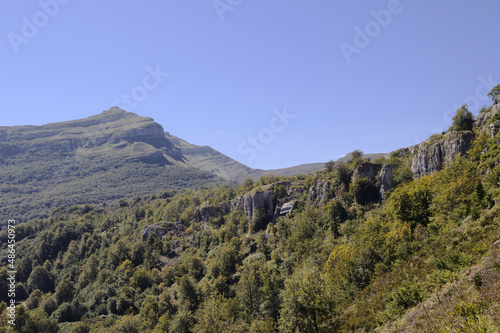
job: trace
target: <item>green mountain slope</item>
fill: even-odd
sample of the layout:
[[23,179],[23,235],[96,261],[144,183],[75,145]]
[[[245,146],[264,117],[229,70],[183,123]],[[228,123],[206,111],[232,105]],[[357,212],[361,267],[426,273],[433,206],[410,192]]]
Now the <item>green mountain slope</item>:
[[224,180],[210,173],[197,169],[182,161],[180,150],[164,137],[164,129],[151,118],[141,117],[117,108],[113,108],[98,115],[84,119],[38,126],[0,127],[0,215],[3,221],[10,218],[26,219],[46,216],[51,209],[59,206],[86,203],[96,204],[166,190],[192,188],[223,183]]
[[[267,177],[235,187],[223,186],[184,191],[171,196],[158,195],[132,199],[116,207],[73,206],[55,210],[49,219],[25,223],[16,227],[17,294],[19,321],[16,331],[71,332],[304,332],[498,332],[500,328],[500,178],[500,133],[499,129],[500,99],[484,110],[469,125],[429,139],[420,145],[400,150],[372,161],[357,153],[345,162],[338,162],[313,175],[297,177]],[[4,230],[0,235],[0,280],[7,280],[9,233]],[[7,332],[7,287],[0,283],[0,332]]]

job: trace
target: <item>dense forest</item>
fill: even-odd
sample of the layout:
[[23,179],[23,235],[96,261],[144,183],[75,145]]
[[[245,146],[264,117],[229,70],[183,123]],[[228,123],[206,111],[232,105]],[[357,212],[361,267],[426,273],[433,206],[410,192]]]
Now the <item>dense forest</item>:
[[[430,144],[451,133],[470,132],[476,137],[466,155],[455,155],[440,171],[414,178],[411,168],[412,153],[398,151],[370,162],[357,150],[346,163],[328,162],[325,170],[312,175],[291,177],[263,176],[257,181],[248,179],[238,187],[222,186],[176,192],[168,191],[121,201],[114,207],[83,205],[57,208],[48,219],[30,221],[16,226],[16,326],[7,325],[7,285],[0,284],[1,332],[375,332],[498,332],[500,328],[500,238],[500,133],[490,130],[498,121],[500,112],[490,116],[493,107],[483,107],[480,125],[464,105],[458,111],[448,132],[429,138]],[[272,193],[273,207],[292,203],[286,214],[269,214],[263,209],[255,209],[249,218],[249,212],[241,209],[225,209],[229,203],[236,206],[241,197],[254,197],[259,193]],[[378,180],[353,177],[360,165],[390,165],[393,171],[393,187],[380,198]],[[5,229],[0,235],[2,250],[0,280],[7,281],[7,245],[8,233]],[[160,235],[153,231],[156,225],[169,232]],[[317,188],[326,188],[322,195],[310,193]],[[500,89],[498,85],[489,95],[495,99]]]

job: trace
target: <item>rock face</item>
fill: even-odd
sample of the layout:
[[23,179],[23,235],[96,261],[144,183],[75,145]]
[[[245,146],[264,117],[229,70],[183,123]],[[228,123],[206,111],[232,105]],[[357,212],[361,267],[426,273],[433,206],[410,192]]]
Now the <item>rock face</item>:
[[311,204],[316,201],[320,206],[324,204],[329,198],[328,195],[330,186],[328,182],[325,180],[321,179],[319,180],[318,180],[315,186],[313,184],[309,189],[309,203]]
[[145,227],[142,232],[142,241],[146,241],[151,233],[162,239],[166,234],[171,233],[177,236],[181,236],[181,233],[185,230],[183,223],[179,221],[174,223],[166,223],[163,225],[149,225]]
[[368,178],[374,181],[376,180],[376,176],[380,171],[382,167],[380,164],[376,163],[367,162],[362,164],[358,165],[354,172],[352,179],[353,182],[359,179],[364,178]]
[[389,190],[393,188],[393,171],[391,165],[385,163],[382,167],[380,174],[380,188],[379,192],[380,196],[380,200],[383,201],[385,198],[385,193]]
[[195,219],[195,221],[199,222],[201,221],[208,222],[211,217],[216,218],[220,217],[219,216],[217,210],[214,206],[210,205],[208,206],[204,206],[194,211]]
[[411,164],[412,172],[416,178],[420,178],[429,172],[431,174],[437,171],[441,170],[445,162],[457,155],[467,155],[467,152],[471,147],[474,136],[473,132],[466,131],[457,133],[455,132],[448,133],[444,138],[433,144],[426,142],[410,148],[414,154],[414,157]]
[[500,122],[498,121],[496,121],[490,124],[490,132],[492,137],[495,137],[499,131],[500,127]]
[[250,220],[260,212],[264,213],[266,217],[272,217],[275,209],[273,193],[272,189],[265,191],[259,191],[252,193],[248,193],[244,196],[237,199],[236,205],[236,209],[241,208],[241,203],[243,203],[243,210],[246,217]]
[[[295,207],[296,201],[303,192],[303,188],[295,186],[289,182],[279,182],[263,190],[248,193],[235,199],[232,204],[230,203],[223,203],[220,208],[225,215],[231,211],[243,211],[244,215],[251,221],[257,215],[255,214],[263,213],[265,217],[270,220],[275,220],[281,213],[281,209],[285,209],[285,215],[289,213],[291,210],[290,206]],[[274,189],[282,187],[283,187],[284,193],[277,198],[274,197]],[[276,202],[278,198],[282,202],[286,203],[279,207]]]
[[382,165],[377,163],[365,162],[367,163],[360,164],[353,173],[352,182],[360,179],[367,178],[371,180],[374,185],[378,186],[379,200],[382,201],[385,199],[385,193],[393,188],[393,171],[391,165],[387,164]]

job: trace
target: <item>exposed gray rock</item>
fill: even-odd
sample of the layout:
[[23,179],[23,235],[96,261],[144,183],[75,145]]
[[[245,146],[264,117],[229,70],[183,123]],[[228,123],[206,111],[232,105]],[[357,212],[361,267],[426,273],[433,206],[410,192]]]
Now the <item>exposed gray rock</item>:
[[353,174],[352,179],[353,182],[359,179],[366,178],[368,178],[375,182],[376,178],[376,177],[380,171],[382,166],[380,164],[376,163],[367,162],[359,165],[358,165]]
[[237,198],[235,203],[233,207],[236,210],[243,210],[246,217],[250,220],[260,211],[264,213],[266,217],[273,217],[275,208],[274,202],[274,198],[272,188],[265,191],[258,191],[246,194]]
[[231,211],[231,202],[224,202],[220,204],[220,208],[224,215],[225,214],[229,214]]
[[297,199],[303,194],[304,190],[302,187],[291,187],[288,193],[288,196],[292,199]]
[[194,217],[196,222],[198,222],[202,221],[207,222],[209,221],[211,217],[216,218],[220,217],[217,211],[217,210],[214,206],[210,205],[206,206],[204,206],[198,209],[196,209],[194,213],[195,217]]
[[494,138],[499,131],[500,127],[499,121],[496,121],[490,124],[490,128],[491,136]]
[[285,217],[293,211],[293,209],[295,209],[297,205],[297,201],[296,200],[292,200],[283,204],[282,207],[278,207],[276,208],[277,210],[276,215],[280,217]]
[[244,196],[239,196],[241,197],[236,198],[236,201],[234,205],[234,209],[237,211],[244,211]]
[[309,203],[311,204],[316,201],[320,206],[324,204],[329,198],[328,194],[330,186],[328,182],[323,179],[321,179],[317,181],[315,185],[312,185],[309,189]]
[[428,173],[432,174],[437,171],[441,170],[445,162],[452,159],[457,155],[467,155],[467,152],[471,147],[474,136],[473,132],[467,131],[463,132],[449,132],[445,137],[434,144],[429,145],[429,143],[425,142],[411,148],[415,154],[411,164],[412,173],[413,173],[415,177],[419,178]]
[[166,234],[171,233],[176,234],[174,235],[179,236],[185,230],[183,223],[179,221],[174,223],[170,222],[162,225],[149,225],[145,227],[142,232],[142,241],[146,241],[151,233],[155,235],[160,238],[163,238]]
[[385,198],[385,193],[391,189],[393,188],[393,171],[391,165],[385,163],[382,167],[380,174],[380,189],[379,191],[380,195],[380,199],[382,202]]

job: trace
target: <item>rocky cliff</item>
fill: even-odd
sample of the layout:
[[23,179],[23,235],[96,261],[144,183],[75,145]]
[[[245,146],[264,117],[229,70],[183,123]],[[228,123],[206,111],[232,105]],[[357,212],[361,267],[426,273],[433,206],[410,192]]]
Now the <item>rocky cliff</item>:
[[442,169],[445,163],[457,155],[467,155],[467,151],[471,148],[472,143],[475,137],[473,132],[469,131],[462,132],[449,132],[446,134],[437,136],[418,145],[411,147],[410,151],[414,156],[411,165],[412,172],[417,179],[428,173],[431,174]]

